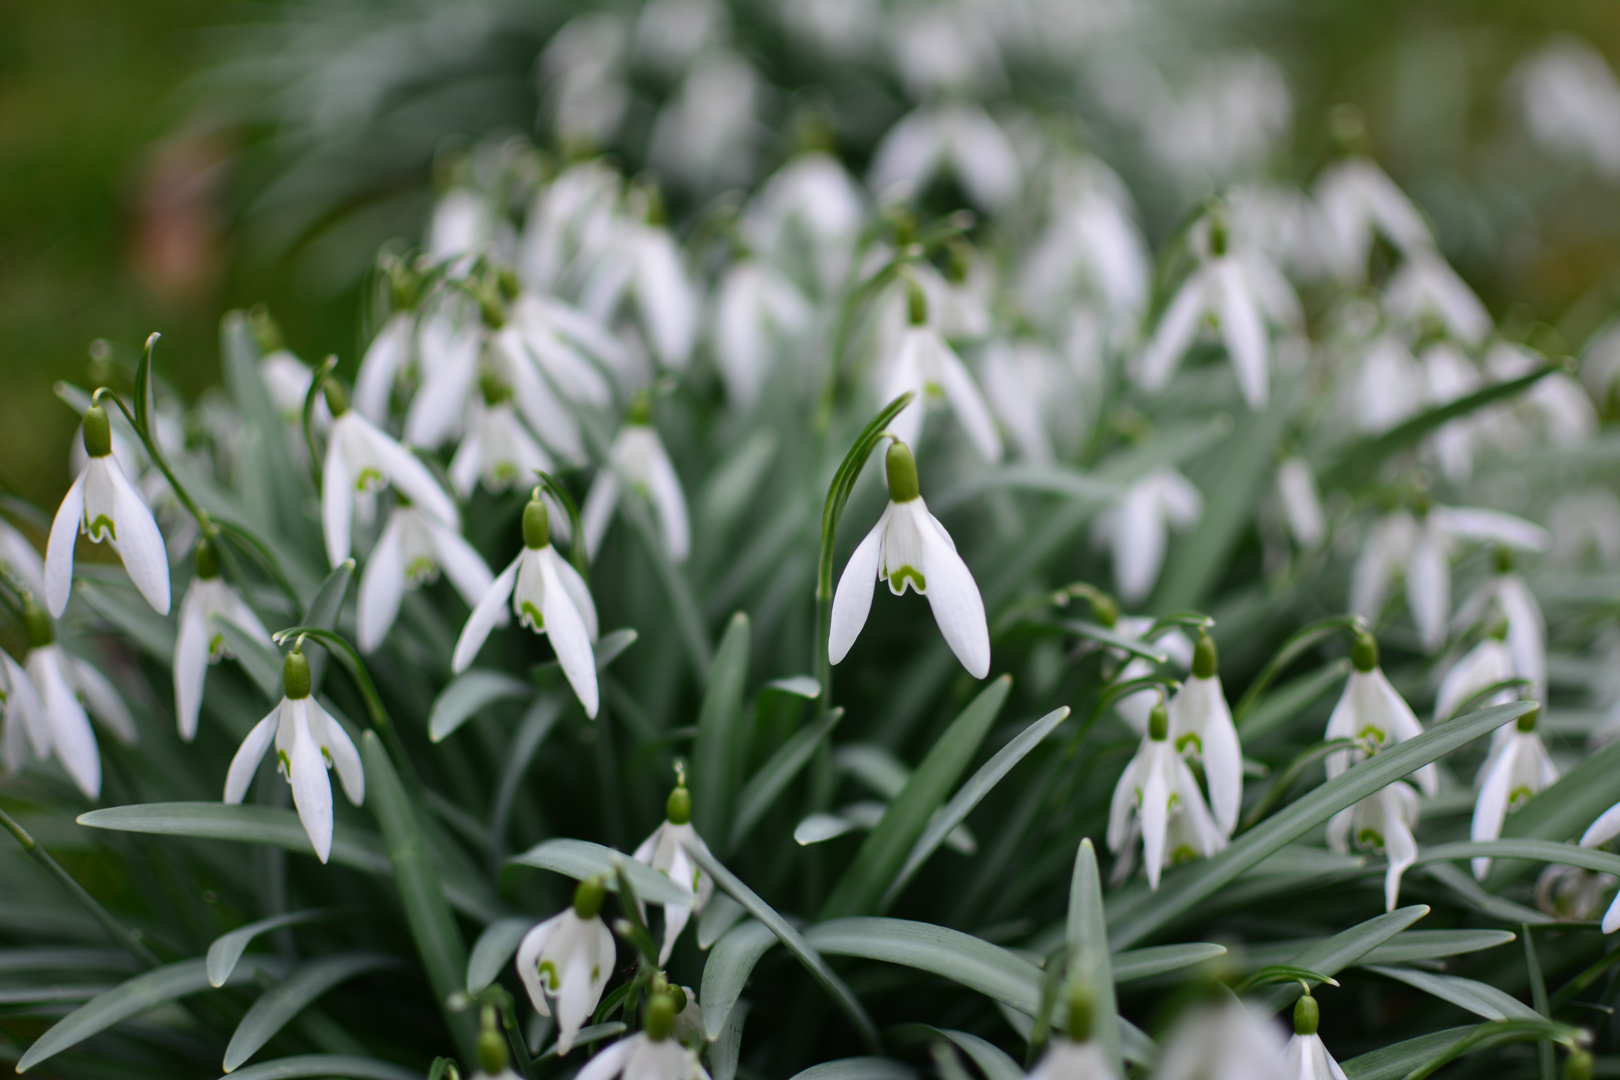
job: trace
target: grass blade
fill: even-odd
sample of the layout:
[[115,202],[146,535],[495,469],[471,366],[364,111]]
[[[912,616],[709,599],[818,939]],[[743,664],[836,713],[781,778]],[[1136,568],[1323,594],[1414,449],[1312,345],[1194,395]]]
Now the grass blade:
[[520,679],[496,671],[473,669],[464,672],[450,681],[433,702],[429,715],[429,737],[435,743],[443,740],[479,711],[496,701],[533,696],[535,689],[533,685]]
[[358,1080],[421,1080],[420,1072],[380,1060],[352,1055],[321,1054],[317,1055],[297,1055],[249,1066],[231,1074],[231,1080],[302,1080],[306,1078],[342,1077]]
[[466,987],[468,995],[476,995],[493,983],[498,976],[501,968],[511,959],[524,935],[534,923],[530,918],[511,917],[498,920],[486,927],[473,946],[467,966]]
[[717,1040],[726,1028],[731,1013],[754,968],[766,952],[777,943],[777,938],[770,928],[757,921],[749,920],[728,930],[713,946],[705,963],[700,994],[707,1037],[712,1041]]
[[211,944],[206,955],[206,966],[209,983],[216,988],[224,985],[251,941],[261,934],[286,927],[331,918],[337,913],[333,908],[287,913],[256,921],[222,935]]
[[622,871],[641,900],[661,904],[691,902],[691,893],[675,886],[667,876],[612,848],[585,841],[559,838],[542,842],[529,850],[508,860],[508,865],[520,865],[550,870],[580,880],[600,875],[609,891],[618,891],[618,873]]
[[1036,1016],[1040,1010],[1042,975],[1039,968],[1005,949],[964,932],[928,923],[881,917],[850,917],[819,923],[805,930],[805,939],[819,952],[830,955],[852,956],[912,967],[951,980],[1020,1011]]
[[1119,974],[1116,964],[1111,960],[1100,876],[1094,848],[1090,838],[1085,838],[1079,845],[1072,877],[1066,928],[1066,943],[1072,976],[1083,981],[1091,992],[1093,1000],[1093,1038],[1102,1049],[1117,1076],[1125,1075],[1114,982]]
[[827,712],[813,724],[799,731],[774,753],[748,782],[738,796],[727,849],[734,851],[805,766],[843,717],[843,710],[839,708]]
[[225,1050],[223,1070],[229,1074],[260,1049],[313,1001],[341,982],[370,971],[401,966],[399,959],[388,954],[360,953],[323,957],[305,963],[259,997],[242,1018]]
[[707,687],[701,704],[691,762],[692,774],[689,778],[693,799],[693,820],[701,836],[726,836],[735,769],[731,750],[737,746],[750,653],[750,625],[746,613],[738,612],[731,619],[709,671]]
[[[1334,936],[1305,948],[1287,961],[1288,966],[1315,972],[1330,977],[1360,960],[1430,912],[1428,905],[1412,905],[1370,919]],[[1279,1010],[1292,1004],[1301,994],[1302,988],[1296,981],[1261,988],[1256,994],[1274,1010]]]
[[1366,970],[1406,984],[1492,1021],[1513,1020],[1543,1020],[1536,1011],[1505,992],[1487,984],[1466,978],[1402,967],[1369,964]]

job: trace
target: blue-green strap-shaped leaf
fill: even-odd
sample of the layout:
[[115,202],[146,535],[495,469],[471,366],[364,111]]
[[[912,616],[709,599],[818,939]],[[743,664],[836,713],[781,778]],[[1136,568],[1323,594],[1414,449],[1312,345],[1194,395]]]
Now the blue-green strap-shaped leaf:
[[1094,1003],[1092,1024],[1093,1036],[1118,1077],[1124,1075],[1123,1054],[1114,983],[1118,975],[1118,959],[1111,959],[1100,875],[1092,840],[1085,838],[1079,845],[1072,877],[1066,925],[1065,943],[1069,953],[1070,978],[1082,981],[1089,989]]
[[336,631],[337,622],[355,566],[353,558],[345,560],[332,570],[323,582],[312,599],[303,621],[305,625],[329,631]]
[[819,954],[792,925],[708,852],[699,848],[687,848],[688,856],[704,871],[710,874],[718,888],[731,896],[760,923],[764,924],[825,990],[850,1020],[865,1043],[875,1049],[880,1045],[877,1031],[865,1008]]
[[977,496],[996,491],[1014,490],[1062,496],[1066,499],[1102,505],[1111,504],[1121,498],[1125,489],[1120,484],[1101,479],[1067,466],[1019,462],[981,471],[964,479],[942,492],[938,499],[929,499],[931,508],[937,513],[942,513]]
[[915,1080],[916,1074],[912,1068],[892,1059],[874,1056],[838,1059],[813,1066],[794,1075],[790,1080]]
[[952,1029],[944,1029],[921,1023],[913,1023],[900,1026],[887,1032],[894,1038],[908,1044],[933,1040],[941,1037],[948,1040],[968,1055],[989,1080],[1024,1080],[1025,1072],[1005,1051],[977,1035]]
[[[23,1056],[15,1068],[20,1073],[125,1020],[188,995],[212,989],[208,981],[205,962],[202,958],[191,958],[145,972],[96,997],[65,1017],[38,1039]],[[240,984],[251,979],[256,969],[278,974],[286,968],[280,959],[254,958],[253,962],[236,968],[226,985]]]
[[706,950],[716,942],[746,914],[740,904],[724,893],[713,895],[700,916],[697,934],[699,947]]
[[731,750],[738,744],[750,650],[750,625],[746,613],[738,612],[732,617],[713,660],[699,712],[688,781],[692,791],[692,820],[701,835],[719,837],[726,836],[735,768]]
[[1215,943],[1193,942],[1124,951],[1113,955],[1112,965],[1114,983],[1126,983],[1186,968],[1227,954],[1227,947]]
[[879,903],[879,910],[888,909],[926,861],[1004,777],[1070,715],[1070,709],[1064,705],[1034,722],[1005,745],[970,778],[942,809],[933,815],[924,831],[913,846],[905,862]]
[[1534,702],[1517,702],[1483,710],[1458,718],[1361,762],[1264,821],[1214,858],[1191,866],[1166,880],[1159,891],[1129,908],[1111,913],[1111,939],[1116,950],[1141,941],[1191,910],[1271,854],[1311,830],[1322,826],[1335,814],[1423,766],[1467,744],[1535,708]]
[[1514,933],[1502,930],[1481,929],[1477,930],[1405,930],[1361,957],[1360,964],[1395,964],[1444,958],[1497,947],[1513,942],[1518,937]]
[[775,933],[763,923],[751,919],[727,930],[711,948],[704,967],[700,996],[707,1037],[712,1041],[717,1040],[724,1030],[731,1012],[757,963],[777,941]]
[[434,743],[443,740],[479,711],[497,701],[531,696],[536,692],[533,684],[500,672],[472,668],[451,680],[434,700],[429,713],[429,736]]
[[282,692],[282,657],[255,634],[250,633],[228,619],[220,617],[213,621],[229,649],[243,669],[270,701],[280,700]]
[[366,972],[403,966],[396,956],[378,953],[359,953],[321,957],[305,963],[259,997],[240,1021],[225,1051],[223,1069],[228,1073],[236,1069],[268,1042],[308,1005],[337,984]]
[[667,876],[615,849],[583,840],[560,838],[544,841],[527,851],[508,860],[508,865],[520,865],[550,870],[580,880],[601,875],[608,890],[618,891],[618,872],[622,870],[641,901],[663,904],[691,903],[691,893],[673,884]]
[[987,685],[940,736],[884,815],[876,828],[868,835],[822,907],[821,920],[867,914],[880,909],[880,902],[897,876],[911,850],[979,748],[1010,692],[1012,678],[1004,674]]
[[1501,990],[1488,984],[1461,977],[1397,966],[1369,965],[1367,970],[1408,985],[1465,1009],[1488,1020],[1543,1020],[1534,1009]]
[[1584,848],[1572,843],[1559,843],[1547,840],[1506,838],[1493,841],[1457,842],[1421,849],[1413,865],[1445,861],[1461,861],[1478,857],[1513,858],[1575,867],[1620,876],[1620,855],[1594,848]]
[[235,968],[247,946],[258,935],[283,928],[331,918],[340,913],[335,909],[319,909],[315,910],[286,913],[255,921],[222,935],[211,944],[205,957],[208,980],[215,987],[222,986]]
[[881,917],[850,917],[816,924],[805,931],[805,938],[819,953],[860,957],[908,966],[947,978],[1028,1014],[1039,1013],[1042,975],[1036,966],[1003,948],[963,932],[929,923]]
[[291,1056],[245,1067],[231,1074],[231,1080],[303,1080],[307,1078],[344,1077],[356,1080],[421,1080],[421,1073],[389,1062],[352,1055],[319,1054]]
[[[1311,971],[1330,977],[1358,961],[1429,913],[1428,905],[1411,905],[1367,920],[1341,933],[1307,947],[1288,959],[1287,964],[1292,967]],[[1258,994],[1275,1011],[1292,1004],[1302,991],[1298,982],[1291,982],[1260,988]]]
[[524,935],[535,924],[535,920],[524,918],[503,918],[488,925],[475,942],[468,961],[466,984],[468,994],[475,995],[491,985],[498,976],[501,968],[511,959]]
[[711,1080],[734,1080],[739,1062],[743,1027],[750,1007],[748,1002],[739,1002],[732,1008],[718,1037],[714,1039],[708,1053]]
[[375,731],[364,733],[361,749],[368,785],[368,805],[376,817],[407,922],[436,1001],[465,1061],[476,1059],[476,1022],[470,1011],[451,1011],[450,998],[465,985],[466,949],[438,873],[429,854],[421,822],[388,755]]
[[810,725],[796,733],[765,762],[739,793],[729,835],[729,850],[737,847],[814,755],[816,750],[843,718],[843,709],[835,708]]

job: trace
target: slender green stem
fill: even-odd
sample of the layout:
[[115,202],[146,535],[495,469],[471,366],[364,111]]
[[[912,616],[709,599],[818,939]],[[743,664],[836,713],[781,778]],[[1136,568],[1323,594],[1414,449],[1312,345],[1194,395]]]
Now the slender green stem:
[[119,396],[104,388],[97,390],[91,399],[96,404],[103,398],[110,398],[127,419],[142,441],[150,459],[159,469],[184,507],[197,521],[205,536],[213,536],[214,526],[206,513],[196,502],[174,474],[150,432],[141,424]]
[[568,515],[571,531],[570,559],[575,568],[588,583],[589,565],[579,509],[575,501],[563,485],[551,474],[543,470],[536,469],[542,488],[553,496]]
[[315,371],[302,408],[302,427],[305,441],[308,449],[312,476],[317,493],[321,491],[323,480],[321,462],[313,430],[313,420],[315,405],[326,381],[337,364],[337,357],[333,355],[327,357]]

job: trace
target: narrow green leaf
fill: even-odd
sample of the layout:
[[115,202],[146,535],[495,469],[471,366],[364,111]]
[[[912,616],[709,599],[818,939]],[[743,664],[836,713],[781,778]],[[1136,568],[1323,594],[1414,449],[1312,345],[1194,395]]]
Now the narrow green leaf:
[[476,1022],[470,1011],[452,1012],[449,1008],[450,997],[464,986],[467,959],[465,946],[425,842],[421,823],[376,732],[367,730],[362,739],[362,752],[368,785],[368,804],[377,819],[406,918],[435,998],[464,1060],[476,1059]]
[[1282,684],[1265,696],[1253,710],[1243,717],[1240,727],[1242,738],[1246,741],[1252,741],[1288,723],[1316,702],[1331,689],[1342,684],[1349,671],[1348,659],[1339,658],[1313,671]]
[[619,656],[638,640],[638,632],[631,628],[622,628],[603,635],[593,648],[597,671],[603,671]]
[[442,741],[478,712],[496,701],[530,697],[536,692],[533,684],[496,671],[472,668],[453,678],[434,700],[429,713],[429,737],[434,742]]
[[895,880],[909,852],[977,752],[1011,690],[1011,677],[1004,675],[991,682],[956,719],[932,747],[903,790],[890,805],[879,825],[868,835],[822,907],[821,919],[864,914],[876,909],[888,886]]
[[843,709],[835,708],[807,727],[800,730],[773,754],[748,782],[738,796],[730,833],[728,850],[736,849],[804,767],[843,717]]
[[819,923],[805,930],[805,940],[823,954],[866,958],[916,968],[951,980],[1025,1013],[1039,1014],[1042,976],[1039,968],[1005,949],[960,931],[928,923],[881,917],[850,917]]
[[211,944],[206,955],[206,966],[209,983],[215,987],[222,987],[236,966],[246,948],[256,936],[278,929],[331,918],[338,913],[334,908],[286,913],[256,921],[222,935]]
[[997,491],[1013,490],[1061,496],[1070,500],[1106,505],[1118,501],[1125,489],[1119,484],[1099,479],[1073,468],[1060,465],[1046,465],[1029,462],[1017,462],[977,472],[942,492],[938,499],[930,499],[931,508],[937,513],[942,513],[975,497]]
[[[1430,912],[1428,905],[1411,905],[1367,920],[1341,933],[1303,949],[1288,960],[1288,966],[1315,972],[1330,978],[1345,968],[1361,960],[1370,952],[1403,931]],[[1292,1004],[1300,996],[1302,989],[1298,983],[1290,982],[1260,988],[1255,995],[1276,1011]]]
[[302,621],[304,625],[330,631],[336,631],[337,622],[356,563],[351,557],[332,570],[315,594]]
[[826,962],[784,918],[737,878],[709,852],[700,848],[688,848],[687,854],[701,869],[710,874],[719,889],[730,895],[758,921],[768,927],[829,994],[850,1020],[865,1043],[874,1048],[880,1045],[876,1029],[860,1002]]
[[116,950],[73,947],[48,947],[0,949],[0,973],[40,971],[45,972],[78,971],[121,972],[133,970],[133,958],[127,954]]
[[1092,1034],[1117,1076],[1124,1076],[1123,1055],[1114,981],[1119,977],[1119,960],[1110,956],[1101,880],[1093,844],[1088,837],[1079,843],[1071,881],[1065,940],[1068,951],[1071,977],[1084,981],[1093,998]]
[[609,890],[618,892],[618,873],[621,869],[642,901],[662,904],[690,902],[692,894],[675,886],[667,876],[615,849],[582,840],[560,838],[541,842],[526,852],[508,859],[508,865],[520,865],[546,869],[580,880],[602,875]]
[[231,1080],[302,1080],[306,1078],[345,1077],[361,1080],[422,1080],[419,1072],[391,1063],[369,1058],[347,1055],[321,1054],[291,1056],[242,1068],[231,1075]]
[[916,1073],[910,1067],[888,1058],[868,1056],[846,1058],[825,1062],[798,1072],[790,1080],[916,1080]]
[[1340,1063],[1348,1080],[1399,1080],[1465,1040],[1469,1035],[1478,1030],[1478,1026],[1461,1026],[1430,1033],[1386,1046]]
[[713,894],[699,917],[697,936],[700,949],[707,949],[716,942],[742,917],[746,914],[739,903],[722,893]]
[[1156,664],[1165,664],[1169,658],[1167,654],[1148,643],[1122,635],[1105,627],[1082,620],[1052,620],[1051,624],[1071,633],[1150,661]]
[[1011,740],[974,774],[939,812],[933,815],[924,831],[913,846],[905,862],[879,903],[879,910],[888,910],[917,872],[934,852],[1008,773],[1070,715],[1070,708],[1062,706],[1036,721]]
[[[585,1026],[575,1035],[574,1046],[583,1046],[624,1033],[627,1029],[627,1025],[619,1021]],[[554,1041],[536,1057],[537,1061],[542,1059],[553,1058],[557,1055],[558,1043]]]
[[[182,997],[210,989],[203,958],[190,958],[145,972],[96,997],[65,1017],[37,1040],[17,1064],[16,1071],[20,1073],[125,1020]],[[278,959],[255,958],[251,964],[238,966],[226,985],[236,985],[249,981],[257,968],[274,974],[284,970],[284,963]]]
[[1536,1011],[1505,992],[1487,984],[1466,978],[1402,967],[1369,964],[1366,970],[1406,984],[1472,1012],[1488,1020],[1542,1020]]
[[468,963],[466,979],[466,987],[468,995],[476,995],[493,983],[498,976],[501,968],[512,958],[522,938],[535,923],[533,919],[513,917],[497,920],[486,927],[473,946]]
[[73,592],[94,611],[149,655],[163,663],[172,662],[176,633],[167,620],[156,614],[134,589],[88,579],[87,568],[77,568],[80,579]]
[[746,613],[738,612],[732,617],[710,668],[707,685],[700,709],[688,780],[693,797],[693,822],[701,835],[718,837],[726,835],[735,769],[732,750],[737,746],[750,653],[750,625]]
[[1130,950],[1114,954],[1112,961],[1113,980],[1117,983],[1125,983],[1189,967],[1228,953],[1227,947],[1214,943],[1194,942]]
[[1495,930],[1438,930],[1428,931],[1406,930],[1367,953],[1360,962],[1364,964],[1394,964],[1425,960],[1441,959],[1500,946],[1514,941],[1517,935],[1509,931]]
[[1518,702],[1482,710],[1451,721],[1367,759],[1293,803],[1234,842],[1230,848],[1211,859],[1191,866],[1165,881],[1157,893],[1112,916],[1112,940],[1116,950],[1134,944],[1155,933],[1194,908],[1281,847],[1325,823],[1332,815],[1399,779],[1511,721],[1535,707],[1533,702]]
[[777,943],[777,937],[770,928],[755,920],[749,920],[733,927],[722,935],[711,949],[703,970],[700,997],[707,1036],[711,1042],[719,1038],[729,1021],[729,1017],[754,968],[767,951]]
[[1620,877],[1620,856],[1599,849],[1583,848],[1571,843],[1556,843],[1544,840],[1515,840],[1504,839],[1495,841],[1459,842],[1421,849],[1414,866],[1440,861],[1464,860],[1482,856],[1519,858],[1539,862],[1573,866]]
[[243,669],[270,701],[279,701],[282,695],[282,656],[254,634],[250,633],[225,617],[218,617],[214,621],[232,654]]
[[[1522,926],[1524,934],[1523,941],[1531,993],[1531,1002],[1535,1012],[1543,1018],[1550,1019],[1551,1011],[1542,968],[1529,925]],[[1545,1038],[1538,1042],[1537,1049],[1540,1080],[1557,1080],[1552,1043]]]
[[308,1005],[336,985],[366,972],[402,966],[397,957],[379,953],[357,953],[322,957],[306,962],[260,996],[249,1009],[238,1025],[225,1051],[223,1068],[228,1074],[241,1065],[277,1034]]
[[724,1027],[709,1049],[708,1056],[711,1080],[734,1080],[739,1062],[743,1028],[750,1006],[746,1001],[734,1006],[730,1011]]

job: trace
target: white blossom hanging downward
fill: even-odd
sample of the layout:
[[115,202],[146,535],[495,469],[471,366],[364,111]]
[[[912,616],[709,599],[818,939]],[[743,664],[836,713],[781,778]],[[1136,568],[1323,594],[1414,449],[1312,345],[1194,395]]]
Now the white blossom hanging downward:
[[652,423],[650,402],[645,395],[638,397],[611,448],[608,461],[597,473],[581,510],[581,525],[588,553],[594,560],[626,486],[632,496],[648,498],[656,515],[662,542],[671,560],[680,564],[689,556],[691,543],[689,514],[679,478]]
[[890,424],[890,429],[900,441],[915,446],[920,436],[927,404],[932,399],[945,399],[980,456],[989,463],[999,461],[1004,450],[990,410],[967,368],[929,320],[930,304],[922,286],[914,279],[906,280],[908,323],[897,350],[881,376],[880,400],[888,401],[909,391],[916,397]]
[[[90,724],[91,715],[126,745],[134,745],[137,735],[133,717],[111,684],[94,668],[58,645],[52,619],[30,599],[24,604],[23,620],[29,651],[24,663],[27,678],[37,692],[37,702],[42,706],[44,722],[31,729],[36,755],[42,758],[53,752],[82,793],[92,799],[99,795],[102,777],[99,746]],[[48,748],[42,738],[48,728]],[[27,709],[36,703],[27,701]]]
[[1141,478],[1128,489],[1120,503],[1098,518],[1095,535],[1105,538],[1111,549],[1116,586],[1122,599],[1133,604],[1145,599],[1157,581],[1166,553],[1170,529],[1187,529],[1203,515],[1203,499],[1197,488],[1173,467],[1165,466]]
[[1327,1050],[1318,1034],[1320,1009],[1314,998],[1307,992],[1296,1000],[1294,1011],[1294,1034],[1285,1047],[1284,1052],[1288,1068],[1288,1075],[1296,1080],[1346,1080],[1345,1074],[1337,1062]]
[[557,1051],[559,1057],[568,1054],[579,1031],[597,1005],[615,966],[616,949],[613,935],[599,915],[605,898],[605,886],[598,877],[580,882],[571,907],[532,928],[521,941],[516,956],[516,968],[536,1012],[549,1018],[556,1009],[558,1028]]
[[[653,992],[648,998],[641,1031],[617,1042],[599,1053],[583,1066],[576,1075],[576,1080],[611,1080],[622,1075],[625,1080],[710,1080],[695,1051],[683,1045],[674,1035],[680,1013],[673,995],[668,992]],[[559,1039],[559,1054],[564,1049]]]
[[357,642],[362,652],[373,652],[386,637],[395,620],[406,590],[437,580],[441,568],[466,603],[474,607],[491,587],[495,578],[481,556],[459,533],[414,507],[403,502],[392,511],[368,559],[360,581],[357,609]]
[[[678,787],[671,792],[666,805],[666,820],[634,851],[633,858],[666,875],[674,885],[692,894],[689,903],[664,905],[664,933],[658,961],[661,966],[667,963],[675,942],[693,914],[700,914],[713,894],[714,881],[689,858],[688,849],[694,848],[707,854],[707,846],[691,824],[691,796],[685,785],[684,771],[680,771]],[[641,913],[645,921],[645,904]]]
[[1192,858],[1209,857],[1227,846],[1226,838],[1209,810],[1195,777],[1169,740],[1170,720],[1164,705],[1155,705],[1150,715],[1148,729],[1137,752],[1119,779],[1112,798],[1107,833],[1108,848],[1117,855],[1140,834],[1146,871],[1151,889],[1156,891],[1164,867]]
[[[1538,706],[1520,717],[1512,728],[1502,728],[1476,778],[1479,790],[1469,836],[1475,842],[1499,839],[1506,816],[1557,780],[1559,775],[1541,740],[1537,727],[1540,710]],[[1478,857],[1471,860],[1475,878],[1483,880],[1489,870],[1491,858]]]
[[990,666],[990,645],[986,615],[977,584],[944,527],[928,511],[921,494],[913,455],[905,443],[893,440],[885,458],[891,500],[877,523],[853,552],[839,581],[833,600],[828,650],[830,662],[836,666],[848,653],[866,622],[877,580],[885,580],[893,594],[900,597],[908,586],[927,598],[940,631],[964,668],[975,678],[985,678]]
[[1201,761],[1208,786],[1210,810],[1224,836],[1230,837],[1235,830],[1242,801],[1243,779],[1242,753],[1237,731],[1218,674],[1218,660],[1215,642],[1206,632],[1201,632],[1195,646],[1190,676],[1168,703],[1171,743],[1184,758]]
[[211,542],[205,540],[198,544],[195,557],[196,574],[183,597],[173,660],[173,677],[178,727],[181,738],[188,742],[195,738],[205,682],[209,666],[232,654],[216,621],[222,619],[269,648],[271,644],[270,634],[256,614],[233,588],[220,577],[218,559]]

